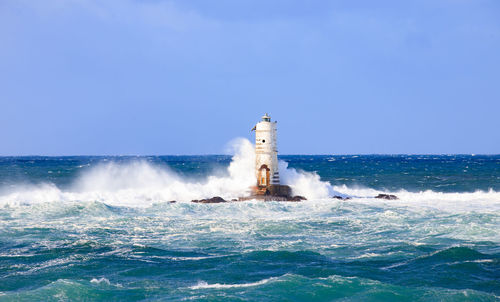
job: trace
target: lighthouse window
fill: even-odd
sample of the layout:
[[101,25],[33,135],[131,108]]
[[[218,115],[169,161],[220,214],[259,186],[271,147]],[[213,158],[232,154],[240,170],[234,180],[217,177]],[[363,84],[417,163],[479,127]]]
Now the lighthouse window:
[[265,140],[263,138],[262,143],[265,143]]

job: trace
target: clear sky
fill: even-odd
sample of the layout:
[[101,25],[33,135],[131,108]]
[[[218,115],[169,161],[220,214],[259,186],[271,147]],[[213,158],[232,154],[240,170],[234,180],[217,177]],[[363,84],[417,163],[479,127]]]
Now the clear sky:
[[0,155],[171,154],[219,154],[224,152],[227,142],[236,137],[254,138],[250,130],[266,111],[278,122],[279,151],[283,154],[445,153],[500,153],[500,0],[340,1],[247,0],[194,1],[72,0],[0,0]]

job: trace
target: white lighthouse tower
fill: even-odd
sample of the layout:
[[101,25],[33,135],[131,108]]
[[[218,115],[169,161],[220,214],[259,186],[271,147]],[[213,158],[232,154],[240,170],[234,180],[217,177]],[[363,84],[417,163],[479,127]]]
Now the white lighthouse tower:
[[266,113],[260,122],[256,124],[255,129],[256,134],[255,138],[256,168],[257,187],[261,190],[272,185],[279,185],[279,175],[277,154],[276,131],[277,122],[271,122],[270,116]]
[[253,189],[253,195],[249,198],[263,200],[289,200],[291,197],[291,189],[289,186],[280,184],[277,154],[277,136],[276,127],[277,123],[271,121],[271,117],[266,113],[253,129],[256,133],[255,149],[256,159],[255,171],[256,179],[256,185]]

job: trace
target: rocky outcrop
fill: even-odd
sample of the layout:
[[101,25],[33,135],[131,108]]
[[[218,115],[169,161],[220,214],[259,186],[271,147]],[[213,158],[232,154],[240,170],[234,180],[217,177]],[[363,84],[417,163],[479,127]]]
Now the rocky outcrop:
[[345,197],[337,195],[333,196],[330,198],[342,200],[348,200],[352,198],[350,197]]
[[258,187],[256,186],[252,187],[252,196],[271,196],[275,197],[276,196],[288,198],[291,198],[292,196],[291,194],[292,192],[290,187],[286,185],[278,185],[274,184],[266,187]]
[[208,199],[194,200],[190,201],[192,202],[197,203],[222,203],[229,202],[218,196]]
[[[291,196],[287,197],[283,196],[261,195],[252,195],[245,197],[241,197],[238,199],[231,199],[231,202],[243,201],[250,200],[273,201],[281,201],[298,202],[303,201],[308,199],[303,196]],[[193,200],[190,202],[199,203],[223,203],[230,202],[218,196],[207,199]],[[399,199],[396,195],[388,194],[379,194],[373,198],[388,200],[397,200]],[[352,197],[336,195],[331,197],[332,199],[345,200],[350,200]],[[175,203],[175,201],[170,201],[170,203]]]
[[395,195],[387,194],[378,194],[378,195],[373,198],[375,198],[379,199],[392,200],[396,200],[400,199]]
[[308,200],[305,197],[301,196],[294,196],[290,198],[286,201],[297,202],[299,202],[304,200]]
[[[281,196],[259,195],[254,195],[246,197],[241,197],[238,199],[231,199],[231,202],[234,202],[250,200],[271,201],[283,201],[298,202],[302,201],[307,200],[304,196],[293,196],[287,197]],[[193,200],[190,202],[199,203],[223,203],[230,202],[218,196],[215,197],[209,199]]]

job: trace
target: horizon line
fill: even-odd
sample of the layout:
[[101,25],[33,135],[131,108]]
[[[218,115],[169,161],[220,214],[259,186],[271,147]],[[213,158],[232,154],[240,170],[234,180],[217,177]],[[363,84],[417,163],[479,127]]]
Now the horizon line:
[[[150,157],[173,156],[232,156],[235,154],[226,154],[222,153],[218,154],[210,154],[205,154],[138,154],[85,154],[63,155],[42,155],[38,154],[22,155],[0,155],[0,158],[13,157]],[[457,155],[480,156],[499,156],[500,153],[360,153],[328,154],[324,153],[316,154],[308,153],[300,154],[280,154],[277,156],[371,156],[375,155],[390,156],[406,155],[431,156],[450,156]]]

